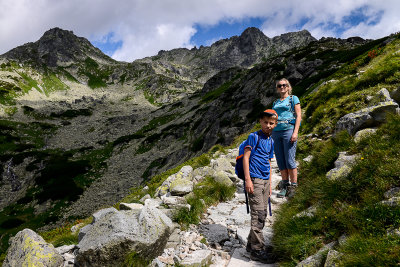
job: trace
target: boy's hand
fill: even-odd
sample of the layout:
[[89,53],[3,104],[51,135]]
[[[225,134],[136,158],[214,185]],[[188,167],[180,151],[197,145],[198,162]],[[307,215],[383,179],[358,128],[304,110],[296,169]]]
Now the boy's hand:
[[249,194],[253,194],[254,190],[253,184],[251,180],[250,179],[246,179],[245,184],[246,189],[245,187],[245,189]]

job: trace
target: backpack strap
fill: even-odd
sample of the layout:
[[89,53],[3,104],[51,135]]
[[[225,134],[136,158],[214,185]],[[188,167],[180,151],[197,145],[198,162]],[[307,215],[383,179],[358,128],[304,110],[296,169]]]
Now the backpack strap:
[[254,150],[255,152],[257,148],[260,140],[260,135],[259,137],[260,131],[260,130],[256,132],[257,140],[256,146],[255,146]]
[[293,95],[290,95],[290,98],[291,110],[290,110],[293,115],[294,115],[294,104]]

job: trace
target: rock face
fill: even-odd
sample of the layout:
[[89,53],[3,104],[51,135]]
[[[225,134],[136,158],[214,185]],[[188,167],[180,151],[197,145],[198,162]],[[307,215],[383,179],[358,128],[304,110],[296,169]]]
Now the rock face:
[[52,245],[45,242],[43,238],[30,229],[25,229],[17,233],[17,234],[11,241],[10,247],[8,249],[6,258],[2,266],[6,267],[25,266],[36,266],[57,267],[61,266],[63,262],[63,258]]
[[169,235],[173,232],[174,227],[170,219],[160,211],[153,207],[145,205],[141,210],[118,211],[112,208],[101,210],[93,215],[94,219],[93,223],[81,229],[78,246],[79,250],[76,259],[76,263],[80,266],[113,266],[124,259],[124,255],[135,252],[147,258],[153,258],[160,254],[167,242]]

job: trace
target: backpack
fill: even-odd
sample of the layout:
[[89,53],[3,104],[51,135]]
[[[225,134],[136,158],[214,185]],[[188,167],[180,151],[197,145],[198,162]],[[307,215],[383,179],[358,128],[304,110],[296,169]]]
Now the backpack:
[[[247,139],[241,143],[239,147],[239,154],[236,158],[235,171],[236,175],[242,180],[246,180],[245,179],[243,164],[243,159],[245,147],[248,145],[248,139]],[[257,149],[259,142],[260,138],[259,137],[259,131],[258,131],[254,133],[257,139],[257,141],[254,151]],[[250,156],[254,155],[253,152]]]

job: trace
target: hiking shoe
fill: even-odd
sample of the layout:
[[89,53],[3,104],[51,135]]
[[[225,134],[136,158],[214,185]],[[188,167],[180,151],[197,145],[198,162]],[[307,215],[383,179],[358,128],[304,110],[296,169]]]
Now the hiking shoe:
[[287,194],[286,194],[288,198],[289,198],[293,197],[297,188],[297,185],[289,185],[287,188]]
[[285,197],[287,193],[287,189],[285,188],[284,188],[277,194],[277,198],[284,198]]
[[265,252],[267,251],[261,250],[253,250],[252,252],[251,250],[250,259],[252,260],[261,262],[267,264],[271,264],[275,262],[275,260],[270,253]]
[[251,252],[252,251],[251,246],[248,242],[246,246],[246,251],[249,252]]

